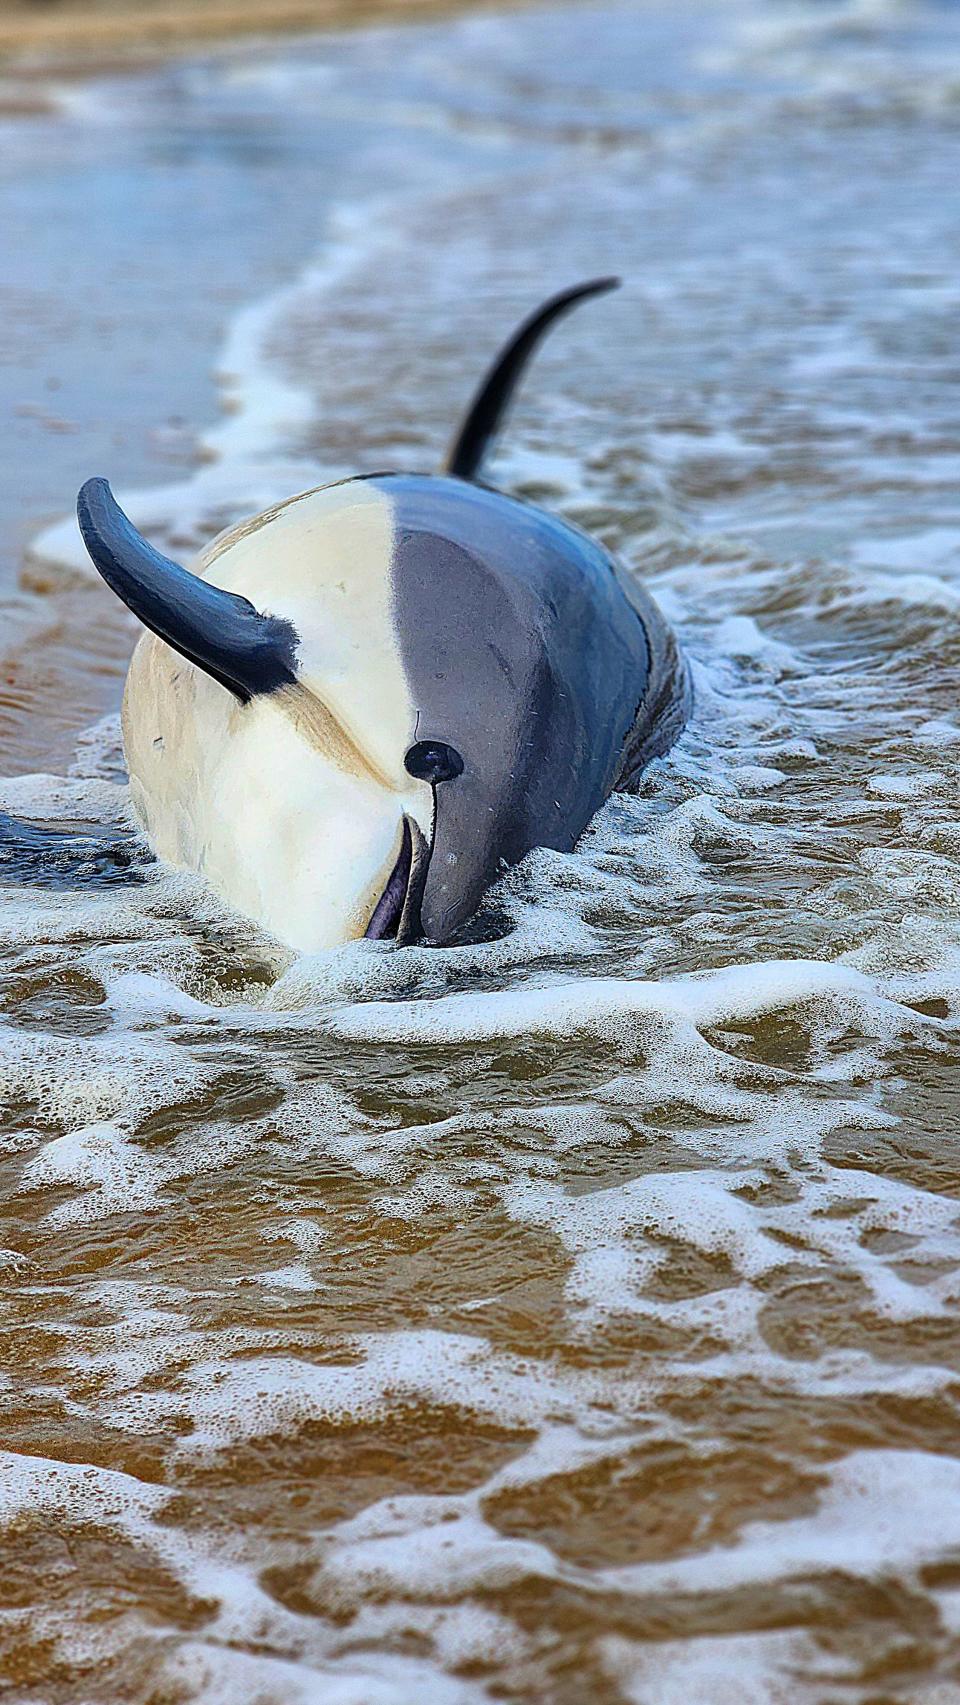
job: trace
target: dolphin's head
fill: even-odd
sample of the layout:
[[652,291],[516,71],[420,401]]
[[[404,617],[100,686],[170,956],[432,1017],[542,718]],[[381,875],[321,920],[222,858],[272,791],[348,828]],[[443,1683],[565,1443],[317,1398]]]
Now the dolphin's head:
[[103,480],[85,486],[79,510],[84,539],[100,573],[149,628],[132,662],[124,703],[124,737],[135,807],[159,856],[203,873],[224,898],[298,949],[308,951],[364,936],[446,943],[476,911],[491,880],[535,844],[569,849],[609,789],[641,691],[647,655],[643,628],[623,599],[604,554],[582,535],[532,508],[457,479],[386,475],[348,481],[304,494],[225,533],[205,551],[194,574],[159,555],[124,518]]
[[405,755],[406,766],[426,775],[429,762],[437,764],[430,857],[419,905],[424,940],[445,942],[473,916],[493,879],[536,845],[568,852],[611,788],[647,682],[649,656],[645,630],[622,590],[607,555],[584,534],[532,506],[459,480],[396,475],[379,481],[393,511],[393,616],[417,717],[418,744]]

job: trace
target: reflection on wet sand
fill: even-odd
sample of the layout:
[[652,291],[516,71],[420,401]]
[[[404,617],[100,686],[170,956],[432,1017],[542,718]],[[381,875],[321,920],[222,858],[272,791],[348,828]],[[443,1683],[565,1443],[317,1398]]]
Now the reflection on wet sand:
[[110,607],[111,600],[93,585],[47,595],[42,602],[42,620],[31,620],[35,613],[29,606],[11,620],[0,643],[0,772],[9,776],[43,770],[65,771],[75,759],[79,731],[92,725],[116,708],[134,637],[129,624]]

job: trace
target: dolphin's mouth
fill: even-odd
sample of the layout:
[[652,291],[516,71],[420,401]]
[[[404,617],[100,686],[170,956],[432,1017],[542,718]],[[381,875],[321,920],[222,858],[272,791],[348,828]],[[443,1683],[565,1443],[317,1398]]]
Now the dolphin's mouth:
[[430,848],[416,823],[404,815],[400,850],[384,890],[373,912],[365,932],[367,939],[395,939],[399,945],[407,945],[419,939],[421,931],[420,908],[430,857]]

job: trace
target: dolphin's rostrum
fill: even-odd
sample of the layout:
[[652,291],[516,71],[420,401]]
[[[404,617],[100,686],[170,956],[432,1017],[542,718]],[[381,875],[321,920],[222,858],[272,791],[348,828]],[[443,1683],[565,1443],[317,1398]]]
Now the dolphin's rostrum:
[[130,666],[122,713],[133,804],[158,857],[204,874],[222,897],[298,950],[311,951],[361,936],[448,943],[473,915],[492,880],[536,845],[568,852],[611,790],[630,788],[647,762],[670,747],[689,712],[689,679],[670,632],[651,598],[588,536],[544,511],[476,483],[484,453],[500,423],[525,362],[550,323],[577,302],[616,284],[605,278],[557,295],[519,328],[482,383],[441,476],[395,473],[359,477],[309,491],[219,536],[189,572],[154,549],[122,514],[103,479],[87,481],[77,503],[83,539],[99,573],[147,627]]

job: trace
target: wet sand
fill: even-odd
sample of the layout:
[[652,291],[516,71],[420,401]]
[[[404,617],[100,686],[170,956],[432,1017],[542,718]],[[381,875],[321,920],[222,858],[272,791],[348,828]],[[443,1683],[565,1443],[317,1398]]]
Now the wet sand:
[[[29,62],[35,71],[82,74],[85,69],[107,68],[114,58],[121,66],[134,57],[185,52],[205,42],[237,38],[246,34],[305,33],[328,28],[345,29],[447,16],[469,9],[476,0],[152,0],[133,6],[126,0],[68,0],[64,3],[44,4],[44,0],[0,0],[0,60],[12,61],[23,72]],[[33,110],[28,87],[18,95],[11,90],[0,110]]]

